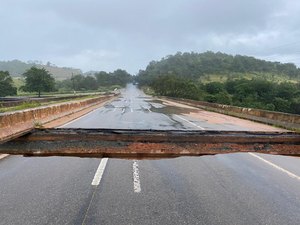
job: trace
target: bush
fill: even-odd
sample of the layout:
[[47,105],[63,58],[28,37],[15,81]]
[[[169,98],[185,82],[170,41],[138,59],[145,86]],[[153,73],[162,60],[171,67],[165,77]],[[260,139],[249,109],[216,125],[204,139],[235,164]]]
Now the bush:
[[273,103],[275,106],[275,110],[277,111],[286,112],[290,112],[290,107],[291,103],[287,100],[277,97],[276,97],[273,102]]
[[9,73],[10,72],[4,71],[0,71],[0,96],[2,97],[16,95],[17,93],[17,88],[13,86],[13,81]]
[[183,78],[180,78],[174,75],[167,75],[163,76],[159,76],[152,81],[151,88],[159,95],[192,99],[197,100],[203,100],[209,102],[253,108],[275,111],[288,112],[300,114],[300,97],[299,84],[287,83],[278,84],[261,79],[255,79],[249,80],[243,79],[226,81],[225,84],[217,82],[213,82],[206,84],[197,83]]

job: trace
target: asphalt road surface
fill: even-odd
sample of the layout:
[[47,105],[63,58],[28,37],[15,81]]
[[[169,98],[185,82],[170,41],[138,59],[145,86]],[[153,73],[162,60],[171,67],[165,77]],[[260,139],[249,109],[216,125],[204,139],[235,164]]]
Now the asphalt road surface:
[[[26,158],[19,156],[10,156],[0,160],[0,224],[6,225],[11,224],[81,224],[214,224],[257,224],[300,225],[300,158],[246,153],[199,157],[183,157],[174,159],[152,160],[134,160],[61,157],[35,158]],[[276,128],[176,104],[157,100],[145,95],[133,85],[128,85],[119,99],[65,125],[64,127],[99,128],[171,129],[266,130],[276,130]]]

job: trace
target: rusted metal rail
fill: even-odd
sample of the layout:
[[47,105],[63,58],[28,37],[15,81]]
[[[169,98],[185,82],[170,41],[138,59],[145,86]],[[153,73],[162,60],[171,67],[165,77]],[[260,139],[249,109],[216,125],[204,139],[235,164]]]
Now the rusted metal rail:
[[91,157],[135,158],[159,158],[185,156],[197,156],[241,152],[253,152],[284,155],[300,156],[300,135],[292,132],[255,132],[233,131],[197,131],[175,130],[162,131],[160,130],[133,130],[111,129],[61,129],[36,129],[26,135],[0,145],[0,153],[30,156],[68,156]]

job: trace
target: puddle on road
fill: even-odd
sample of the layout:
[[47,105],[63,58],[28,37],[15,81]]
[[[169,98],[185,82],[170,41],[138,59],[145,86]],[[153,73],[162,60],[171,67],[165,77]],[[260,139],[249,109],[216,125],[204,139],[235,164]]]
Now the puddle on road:
[[145,97],[141,96],[137,98],[144,99],[143,104],[139,103],[139,108],[132,108],[126,104],[130,104],[130,99],[123,98],[125,99],[119,99],[118,101],[123,103],[124,101],[124,106],[115,106],[114,104],[110,103],[104,106],[106,109],[110,110],[118,108],[122,110],[122,114],[135,111],[136,112],[141,112],[147,114],[152,113],[156,113],[164,116],[159,118],[165,122],[156,125],[158,129],[171,129],[169,128],[175,129],[184,130],[188,129],[184,122],[174,118],[174,115],[188,115],[191,113],[198,113],[200,109],[182,107],[177,105],[176,106],[167,104],[163,101],[158,99],[154,99],[150,97]]
[[[138,109],[134,109],[137,111],[141,111],[147,113],[152,112],[164,114],[170,117],[175,114],[185,114],[196,113],[200,111],[197,109],[186,108],[178,106],[167,105],[163,103],[163,101],[156,99],[151,98],[153,97],[145,97],[141,96],[136,98],[144,99],[150,106],[150,108],[148,107],[139,106],[142,108]],[[108,109],[117,108],[127,108],[130,107],[126,105],[122,107],[123,106],[116,107],[114,104],[110,103],[103,106],[106,108],[110,108]],[[117,100],[113,101],[116,102],[124,101],[124,99],[119,99]],[[125,102],[127,102],[129,101],[125,99]]]
[[115,106],[111,104],[108,104],[104,105],[104,108],[115,108]]

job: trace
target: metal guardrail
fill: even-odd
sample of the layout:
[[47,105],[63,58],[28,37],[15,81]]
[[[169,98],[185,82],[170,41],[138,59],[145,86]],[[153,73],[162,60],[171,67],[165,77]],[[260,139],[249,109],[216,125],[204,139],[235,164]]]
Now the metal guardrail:
[[7,154],[13,154],[29,156],[67,156],[90,157],[129,158],[160,158],[184,156],[196,156],[243,152],[252,152],[283,155],[300,156],[300,134],[292,132],[256,132],[234,131],[206,131],[168,130],[164,131],[160,130],[138,130],[116,129],[74,129],[58,128],[56,129],[36,129],[23,136],[0,145],[0,153]]

